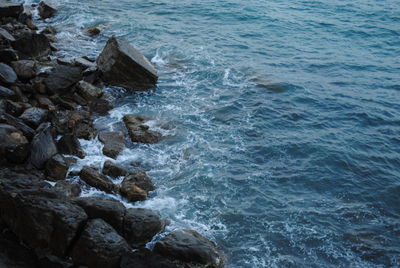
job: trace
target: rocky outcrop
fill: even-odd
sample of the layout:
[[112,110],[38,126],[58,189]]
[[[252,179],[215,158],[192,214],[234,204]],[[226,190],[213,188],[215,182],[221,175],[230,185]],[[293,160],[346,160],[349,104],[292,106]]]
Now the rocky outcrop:
[[48,2],[42,1],[39,3],[38,10],[39,14],[42,19],[45,19],[53,17],[57,11],[56,8],[51,5]]
[[145,125],[146,122],[150,120],[150,118],[140,115],[136,115],[130,114],[125,116],[124,115],[123,120],[128,131],[130,137],[133,142],[145,143],[150,144],[156,143],[161,139],[162,135],[158,132],[149,129],[149,126]]
[[213,243],[195,231],[185,229],[183,230],[177,230],[169,234],[156,243],[154,247],[154,251],[159,254],[168,258],[179,260],[186,263],[195,263],[200,264],[204,267],[217,268],[223,267],[225,263],[225,259],[221,252],[217,249]]
[[113,183],[113,182],[104,175],[100,173],[91,167],[87,166],[83,167],[79,174],[80,178],[84,181],[89,185],[103,191],[108,193],[112,193],[115,192],[117,187]]
[[108,156],[115,159],[119,154],[121,152],[122,152],[125,146],[125,138],[122,132],[118,131],[112,131],[110,132],[101,132],[98,134],[98,138],[104,145],[103,150],[102,150],[104,155]]
[[103,79],[108,83],[112,85],[124,87],[133,90],[147,90],[155,87],[158,77],[155,69],[148,59],[126,41],[112,36],[108,41],[105,47],[97,59],[97,66],[103,75]]

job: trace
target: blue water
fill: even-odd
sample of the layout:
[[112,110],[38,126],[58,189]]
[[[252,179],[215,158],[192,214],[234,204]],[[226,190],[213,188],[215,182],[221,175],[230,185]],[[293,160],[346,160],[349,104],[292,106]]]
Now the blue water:
[[[152,208],[173,221],[168,231],[178,228],[194,228],[218,244],[228,255],[230,268],[243,267],[400,267],[400,0],[359,0],[349,1],[327,0],[304,1],[206,0],[175,1],[171,0],[149,1],[145,0],[95,1],[59,0],[59,15],[51,21],[63,31],[59,34],[61,54],[98,56],[108,37],[115,35],[125,38],[152,60],[161,75],[156,90],[122,98],[108,116],[97,121],[98,127],[106,129],[120,129],[122,115],[126,113],[140,113],[153,116],[152,128],[162,130],[166,138],[157,145],[139,145],[130,143],[118,161],[128,166],[131,161],[140,161],[155,181],[158,188],[147,202],[132,205]],[[100,166],[105,159],[101,155],[98,143],[89,142],[86,146],[89,157],[85,160]],[[78,29],[98,23],[102,30],[101,36],[94,39],[86,37]]]

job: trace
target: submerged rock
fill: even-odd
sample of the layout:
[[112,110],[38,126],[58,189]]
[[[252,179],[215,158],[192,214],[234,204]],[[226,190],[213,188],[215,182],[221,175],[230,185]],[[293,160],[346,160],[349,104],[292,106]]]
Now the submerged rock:
[[17,76],[13,69],[9,66],[3,63],[0,63],[0,83],[7,84],[7,85],[15,83],[17,80]]
[[38,10],[39,14],[42,19],[46,19],[54,16],[57,11],[56,8],[55,8],[46,1],[42,1],[39,3]]
[[121,152],[122,152],[125,146],[125,138],[122,132],[118,131],[113,131],[111,132],[100,132],[98,135],[99,140],[104,144],[103,150],[102,150],[104,155],[108,156],[115,159],[119,154]]
[[149,129],[149,126],[145,125],[145,122],[150,120],[151,119],[144,116],[129,114],[130,115],[125,115],[123,118],[124,123],[128,130],[128,133],[132,141],[135,142],[146,143],[151,144],[156,143],[160,140],[162,136],[159,132],[153,131]]
[[21,13],[23,10],[23,6],[21,3],[17,3],[5,0],[0,0],[0,17],[9,17],[18,18],[18,17]]
[[79,174],[80,178],[84,181],[89,185],[105,192],[110,193],[115,192],[116,188],[116,185],[112,184],[114,183],[104,175],[100,173],[91,167],[87,166],[83,167]]
[[100,71],[102,72],[104,80],[109,84],[123,87],[133,90],[147,90],[155,87],[158,78],[156,70],[147,58],[134,48],[126,41],[112,36],[108,41],[105,47],[97,60],[97,65]]
[[31,144],[31,151],[30,162],[38,169],[42,169],[47,161],[53,156],[57,153],[57,148],[54,142],[53,138],[51,134],[51,127],[50,123],[43,123],[39,128],[37,133],[34,137]]
[[89,26],[91,27],[87,27],[83,29],[83,32],[89,36],[98,36],[96,35],[100,34],[101,30],[96,26]]

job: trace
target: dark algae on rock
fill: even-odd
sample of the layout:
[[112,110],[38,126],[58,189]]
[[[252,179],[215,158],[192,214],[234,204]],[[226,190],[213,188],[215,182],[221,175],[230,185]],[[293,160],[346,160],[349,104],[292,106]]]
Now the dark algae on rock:
[[[146,172],[137,168],[130,170],[119,165],[118,156],[125,150],[127,133],[132,143],[154,144],[161,140],[162,134],[152,130],[145,124],[150,118],[140,115],[124,115],[122,131],[97,131],[93,120],[100,115],[107,114],[113,106],[112,95],[105,90],[105,85],[125,87],[130,92],[155,88],[158,78],[156,70],[148,59],[126,41],[114,36],[110,38],[97,59],[86,57],[68,60],[57,54],[54,44],[57,30],[49,25],[40,31],[34,23],[39,21],[31,14],[39,14],[41,24],[60,13],[51,3],[44,1],[32,6],[0,0],[0,232],[0,266],[40,268],[59,267],[117,268],[140,267],[190,267],[193,263],[199,267],[222,267],[222,254],[216,249],[214,244],[194,231],[176,231],[157,242],[154,251],[144,247],[163,233],[170,221],[161,217],[158,213],[146,208],[126,208],[123,202],[111,198],[123,199],[125,203],[147,200],[149,193],[157,188]],[[105,160],[102,170],[86,165],[78,172],[71,172],[70,168],[78,159],[85,159],[86,153],[81,145],[81,140],[98,140],[104,145],[101,152],[114,160]],[[92,187],[104,194],[100,197],[81,197],[81,187]],[[97,31],[91,30],[89,35],[98,35]],[[178,247],[184,242],[184,249]]]

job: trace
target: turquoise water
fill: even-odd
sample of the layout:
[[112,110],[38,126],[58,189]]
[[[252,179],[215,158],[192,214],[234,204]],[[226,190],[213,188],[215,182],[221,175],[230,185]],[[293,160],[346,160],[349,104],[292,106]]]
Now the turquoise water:
[[[149,201],[132,205],[152,208],[173,221],[168,230],[176,228],[194,228],[217,243],[228,255],[231,267],[400,267],[400,2],[396,0],[314,1],[246,1],[232,0],[217,1],[203,0],[197,1],[70,0],[57,2],[60,14],[51,21],[63,31],[58,35],[63,54],[97,56],[109,36],[116,35],[125,38],[152,60],[161,75],[156,90],[121,98],[110,115],[97,121],[98,127],[106,129],[120,129],[122,115],[126,113],[141,113],[155,117],[151,126],[162,131],[165,137],[161,143],[149,146],[130,143],[118,161],[128,166],[131,161],[139,161],[154,179],[158,188]],[[89,156],[84,162],[100,166],[104,160],[97,142],[86,142]],[[101,37],[93,39],[84,36],[78,29],[98,23],[102,29]]]

